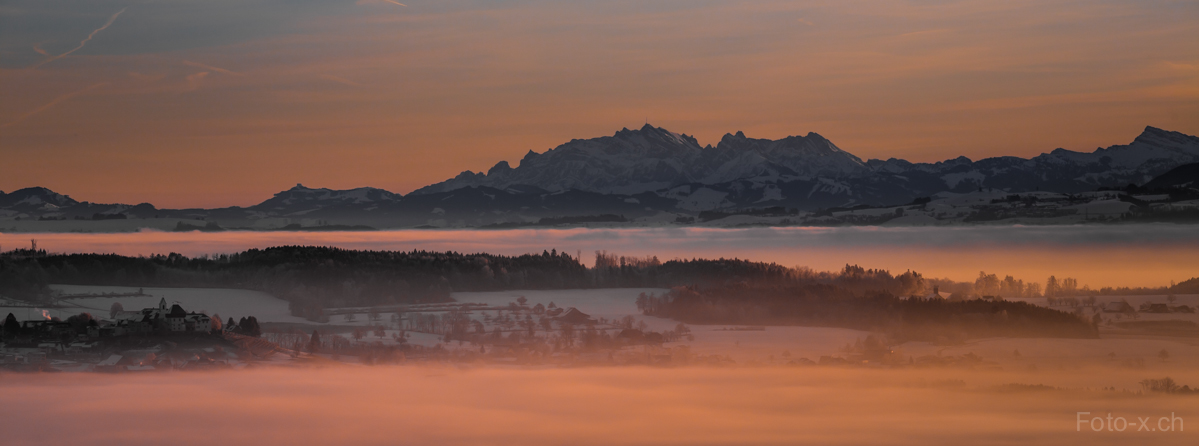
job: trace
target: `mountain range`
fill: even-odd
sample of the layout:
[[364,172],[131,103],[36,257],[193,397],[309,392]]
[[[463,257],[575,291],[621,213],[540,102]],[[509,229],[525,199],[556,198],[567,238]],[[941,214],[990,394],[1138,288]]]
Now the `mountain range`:
[[[961,157],[934,163],[913,163],[899,158],[863,160],[816,133],[773,140],[748,137],[741,132],[724,135],[716,145],[700,146],[695,137],[648,125],[636,130],[622,129],[611,136],[573,140],[542,153],[529,151],[515,168],[502,160],[485,173],[469,171],[403,195],[372,187],[346,190],[314,189],[298,185],[254,206],[211,209],[160,209],[145,203],[137,205],[87,203],[37,186],[0,195],[0,220],[70,220],[169,219],[207,221],[213,227],[279,228],[288,225],[315,226],[362,225],[382,228],[405,227],[471,227],[536,223],[544,219],[607,215],[633,220],[683,221],[702,212],[736,213],[756,209],[778,208],[794,212],[819,212],[823,210],[904,205],[918,199],[985,191],[1012,194],[1042,191],[1071,194],[1145,184],[1180,166],[1199,163],[1199,137],[1148,127],[1130,143],[1084,152],[1057,149],[1032,158],[996,157],[976,161]],[[1160,180],[1195,187],[1193,167]]]

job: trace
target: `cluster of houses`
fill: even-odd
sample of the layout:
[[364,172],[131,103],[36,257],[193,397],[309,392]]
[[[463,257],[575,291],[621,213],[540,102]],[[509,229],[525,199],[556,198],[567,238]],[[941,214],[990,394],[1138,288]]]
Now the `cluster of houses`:
[[[5,327],[5,338],[50,339],[69,339],[81,336],[93,338],[148,334],[185,333],[209,333],[219,328],[207,314],[185,311],[178,303],[168,306],[164,298],[158,306],[135,311],[121,311],[111,320],[78,320],[73,318],[66,321],[55,319],[21,321],[19,327],[13,328]],[[6,321],[6,325],[16,322],[11,315]]]
[[[1140,305],[1139,313],[1194,313],[1195,309],[1186,305],[1172,306],[1162,303],[1153,303],[1145,302]],[[1103,307],[1103,312],[1108,313],[1135,313],[1139,311],[1126,301],[1115,301],[1107,303]]]
[[[146,308],[136,312],[121,312],[115,316],[115,320],[110,327],[112,331],[109,335],[114,336],[120,336],[130,334],[149,333],[161,328],[173,333],[207,333],[213,331],[214,327],[212,319],[208,315],[194,312],[186,312],[179,304],[172,304],[168,310],[166,300],[162,299],[157,307]],[[99,336],[104,336],[103,327]]]
[[192,369],[229,367],[229,356],[217,344],[204,348],[164,349],[159,345],[147,349],[138,341],[131,345],[141,345],[142,350],[122,350],[117,353],[105,339],[116,339],[127,337],[150,340],[175,335],[219,333],[222,329],[220,321],[215,321],[205,314],[185,311],[179,304],[169,305],[163,298],[157,306],[135,311],[117,311],[110,320],[97,320],[84,313],[64,320],[53,318],[18,322],[10,313],[0,329],[3,334],[0,352],[0,369],[23,371],[55,370],[60,371],[140,371],[160,369]]

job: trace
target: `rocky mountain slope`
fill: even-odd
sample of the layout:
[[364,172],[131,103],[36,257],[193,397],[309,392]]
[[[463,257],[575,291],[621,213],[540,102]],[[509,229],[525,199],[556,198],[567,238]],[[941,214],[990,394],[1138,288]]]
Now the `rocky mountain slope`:
[[[711,220],[713,216],[777,216],[778,224],[796,224],[796,216],[863,215],[860,209],[893,209],[913,203],[934,203],[956,197],[979,195],[981,200],[1007,203],[1012,210],[976,213],[971,221],[995,220],[1018,214],[1027,219],[1061,214],[1044,211],[1046,202],[1061,202],[1078,207],[1077,196],[1115,201],[1093,215],[1128,215],[1128,203],[1143,207],[1147,202],[1120,201],[1118,192],[1093,193],[1149,183],[1177,189],[1170,199],[1186,201],[1195,185],[1193,168],[1178,167],[1199,162],[1199,137],[1148,127],[1128,145],[1117,145],[1087,153],[1059,149],[1032,158],[998,157],[975,161],[962,157],[935,163],[913,163],[899,159],[864,161],[815,133],[776,140],[750,138],[740,132],[725,135],[716,146],[700,146],[694,137],[647,125],[637,130],[624,129],[611,136],[569,142],[540,154],[530,151],[515,168],[502,161],[485,173],[464,172],[456,177],[403,195],[372,187],[347,190],[314,189],[298,185],[254,206],[211,209],[159,209],[150,204],[129,205],[82,202],[38,186],[0,195],[0,231],[4,221],[73,221],[154,220],[159,228],[256,228],[365,226],[378,227],[505,227],[549,221],[645,222],[668,223]],[[960,208],[955,212],[936,211],[929,218],[968,218]],[[1016,206],[1030,197],[1042,197],[1038,206]],[[870,223],[854,216],[844,223]],[[1086,206],[1078,208],[1085,216],[1092,215]]]

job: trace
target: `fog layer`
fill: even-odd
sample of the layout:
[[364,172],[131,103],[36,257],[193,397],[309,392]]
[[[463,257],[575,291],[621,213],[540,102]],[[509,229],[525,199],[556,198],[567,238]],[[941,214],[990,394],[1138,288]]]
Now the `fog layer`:
[[[1117,392],[1081,391],[1000,392],[986,389],[1012,376],[944,371],[883,371],[813,368],[659,369],[633,368],[594,368],[539,370],[483,369],[470,370],[405,367],[336,367],[325,369],[268,369],[238,372],[131,375],[9,375],[0,380],[0,405],[4,410],[6,444],[163,444],[278,444],[312,445],[477,444],[680,444],[1100,444],[1133,443],[1180,444],[1196,440],[1191,430],[1179,432],[1098,432],[1076,429],[1077,411],[1133,417],[1168,416],[1172,413],[1193,424],[1199,419],[1193,398],[1139,397]],[[1089,384],[1066,375],[1025,375],[1025,381],[1071,381],[1077,386]]]

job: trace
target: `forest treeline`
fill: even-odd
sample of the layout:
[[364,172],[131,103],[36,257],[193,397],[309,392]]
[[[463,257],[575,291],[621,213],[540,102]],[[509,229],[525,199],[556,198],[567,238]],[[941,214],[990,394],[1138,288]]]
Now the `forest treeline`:
[[901,297],[886,291],[856,293],[837,285],[818,283],[766,286],[743,282],[717,286],[695,287],[677,287],[662,295],[641,295],[636,304],[645,315],[669,318],[690,324],[825,326],[881,332],[898,341],[957,342],[968,338],[991,337],[1056,337],[1097,338],[1097,322],[1067,313],[1019,301],[979,298],[956,300],[915,296]]
[[38,252],[16,255],[8,253],[0,258],[0,295],[36,302],[49,294],[47,283],[62,284],[161,287],[234,288],[262,291],[288,301],[294,315],[318,320],[326,307],[363,306],[448,302],[452,291],[485,291],[511,289],[559,289],[588,287],[587,269],[573,257],[555,251],[517,256],[420,251],[361,251],[322,247],[285,246],[252,250],[228,255],[189,257],[174,253],[147,257],[133,257],[105,254],[49,254]]
[[[945,305],[982,298],[990,303],[1005,298],[1078,295],[1095,292],[1071,279],[1048,278],[1045,286],[982,272],[974,283],[925,278],[912,270],[896,275],[885,270],[849,265],[838,271],[821,271],[739,259],[676,259],[663,262],[654,256],[632,257],[596,252],[593,268],[585,266],[579,257],[554,250],[516,256],[423,251],[372,251],[306,246],[282,246],[223,255],[190,257],[174,254],[135,257],[106,254],[53,254],[43,251],[19,250],[0,253],[0,296],[37,303],[49,298],[49,284],[104,285],[140,287],[192,287],[248,289],[266,292],[289,302],[294,315],[322,321],[326,308],[449,302],[454,291],[488,291],[530,289],[571,289],[628,287],[667,288],[686,287],[719,296],[727,290],[739,289],[747,296],[760,296],[766,304],[745,306],[741,311],[753,312],[753,308],[775,307],[792,295],[796,306],[818,295],[829,304],[871,306],[859,319],[869,322],[882,303],[909,308],[915,303],[889,304],[898,296],[926,298],[934,291],[951,294]],[[1199,278],[1169,288],[1182,290],[1199,287]],[[1008,314],[1029,312],[1005,303],[997,303]],[[960,313],[974,312],[973,304],[959,304]],[[712,297],[721,305],[731,305],[726,297]]]

